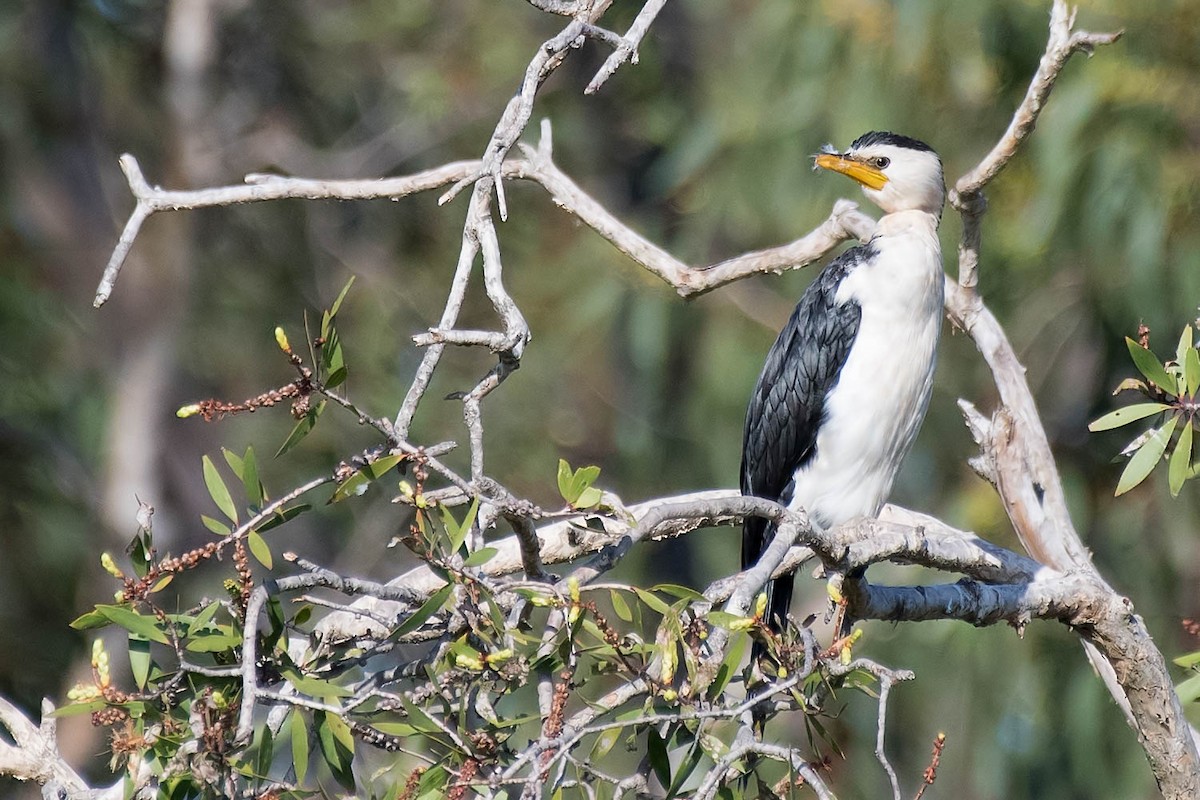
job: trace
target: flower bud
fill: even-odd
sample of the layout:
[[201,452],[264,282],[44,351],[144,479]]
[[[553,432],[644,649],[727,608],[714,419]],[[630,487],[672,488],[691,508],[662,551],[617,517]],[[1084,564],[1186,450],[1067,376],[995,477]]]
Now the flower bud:
[[202,407],[198,404],[191,404],[180,407],[176,412],[176,416],[181,419],[185,419],[200,413]]

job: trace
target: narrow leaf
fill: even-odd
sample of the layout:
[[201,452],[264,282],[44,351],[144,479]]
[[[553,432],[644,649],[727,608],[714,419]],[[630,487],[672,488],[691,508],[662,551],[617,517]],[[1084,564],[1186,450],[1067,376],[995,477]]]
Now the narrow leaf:
[[1189,348],[1186,354],[1184,362],[1184,370],[1186,390],[1187,395],[1194,397],[1200,387],[1200,351],[1195,348]]
[[[344,366],[340,366],[331,370],[324,383],[326,389],[332,389],[344,383],[348,376],[348,369]],[[340,354],[340,348],[337,352]]]
[[222,447],[221,452],[234,475],[240,480],[242,479],[244,463],[242,457],[231,451],[226,448]]
[[607,755],[620,738],[623,729],[619,728],[610,728],[599,735],[596,739],[589,757],[590,761],[594,762],[598,761]]
[[158,621],[155,617],[142,615],[124,607],[109,605],[97,605],[96,610],[110,621],[130,632],[150,640],[164,644],[169,644],[170,640],[167,636],[159,627]]
[[475,567],[480,566],[488,562],[499,552],[498,548],[488,546],[480,549],[474,552],[462,562],[464,567]]
[[268,531],[289,521],[300,514],[308,511],[312,509],[311,504],[304,503],[289,507],[278,511],[255,529],[260,533]]
[[352,275],[341,290],[337,298],[329,310],[329,316],[332,317],[336,316],[351,287],[352,287],[357,277]]
[[1138,485],[1148,476],[1161,459],[1178,420],[1177,416],[1169,419],[1163,427],[1155,430],[1129,461],[1119,480],[1115,495],[1121,495]]
[[668,616],[671,612],[668,604],[650,592],[639,588],[634,587],[635,592],[645,605],[664,616]]
[[279,673],[298,691],[309,696],[328,699],[333,699],[350,696],[354,693],[349,689],[334,684],[328,681],[310,676],[306,676],[291,668],[283,668]]
[[128,649],[131,671],[139,689],[145,689],[152,663],[149,640],[131,633],[128,639]]
[[350,739],[350,747],[345,746],[344,739],[350,736],[348,727],[345,722],[335,715],[319,711],[313,714],[318,741],[322,754],[334,777],[346,790],[353,790],[354,780],[350,769],[353,756],[353,741]]
[[1200,650],[1174,659],[1173,663],[1181,667],[1190,668],[1200,667]]
[[1200,699],[1200,673],[1193,676],[1176,686],[1176,692],[1182,704],[1188,704]]
[[325,406],[326,401],[321,401],[296,423],[288,437],[275,455],[276,459],[285,454],[301,442],[312,430]]
[[601,471],[599,466],[592,466],[580,467],[571,478],[571,486],[572,492],[577,498],[596,481]]
[[672,784],[669,758],[665,742],[653,727],[647,730],[647,757],[658,780],[663,787],[668,787]]
[[620,592],[614,590],[610,592],[610,598],[614,611],[620,619],[626,622],[632,622],[633,617],[630,608]]
[[1089,431],[1096,432],[1113,429],[1157,414],[1172,408],[1169,404],[1152,402],[1134,404],[1108,413],[1089,424]]
[[436,592],[415,612],[396,629],[393,634],[394,638],[402,637],[416,630],[443,606],[453,590],[453,584],[447,584]]
[[80,715],[86,713],[91,713],[97,711],[106,707],[107,703],[104,699],[100,699],[83,703],[70,704],[57,708],[49,714],[49,717],[58,719]]
[[569,465],[564,459],[560,459],[558,464],[557,483],[560,494],[570,505],[578,496],[572,494],[572,480],[573,474]]
[[1168,471],[1169,485],[1172,496],[1178,496],[1184,483],[1190,474],[1191,460],[1193,445],[1193,425],[1189,422],[1185,421],[1180,435],[1170,458]]
[[258,561],[268,570],[272,569],[273,560],[271,551],[266,541],[257,531],[251,530],[247,536],[247,544],[251,552]]
[[1177,345],[1176,356],[1176,362],[1181,365],[1184,363],[1187,350],[1192,349],[1193,339],[1192,325],[1185,325]]
[[580,492],[575,500],[572,504],[573,507],[579,509],[587,509],[592,508],[599,504],[602,498],[602,492],[598,489],[594,487],[587,487]]
[[238,524],[238,515],[230,493],[213,461],[205,454],[202,458],[204,481],[210,495],[220,510],[234,523]]
[[670,583],[666,584],[660,584],[652,587],[652,591],[660,592],[668,594],[680,599],[692,601],[703,601],[706,599],[703,594],[689,587]]
[[367,465],[339,484],[330,500],[330,503],[337,503],[349,497],[363,494],[368,488],[370,483],[379,479],[391,470],[405,458],[405,454],[400,454],[384,456]]
[[1142,374],[1161,389],[1171,395],[1179,394],[1176,380],[1152,352],[1143,347],[1131,338],[1126,337],[1127,346],[1135,365]]
[[201,521],[207,529],[219,536],[226,536],[233,530],[226,524],[220,521],[206,515],[201,515]]
[[111,622],[106,616],[97,610],[94,610],[81,615],[68,624],[75,630],[85,630],[107,627]]
[[222,634],[202,634],[194,636],[188,639],[185,645],[185,650],[192,652],[220,653],[230,651],[242,645],[244,639],[239,635],[232,633]]
[[295,708],[290,713],[289,725],[291,740],[292,765],[295,771],[297,784],[302,786],[307,772],[310,748],[309,739],[309,731],[300,708]]
[[245,492],[249,502],[256,507],[261,506],[263,498],[262,486],[259,478],[254,450],[252,446],[248,446],[243,458],[243,469],[241,475]]

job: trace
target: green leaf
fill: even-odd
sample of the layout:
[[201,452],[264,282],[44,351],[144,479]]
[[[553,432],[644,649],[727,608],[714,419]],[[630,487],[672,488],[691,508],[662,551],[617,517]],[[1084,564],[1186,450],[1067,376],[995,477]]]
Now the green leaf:
[[309,730],[305,722],[303,714],[300,709],[294,708],[290,713],[289,725],[291,740],[292,763],[295,771],[297,784],[302,786],[307,772],[310,748],[309,739]]
[[[344,366],[339,366],[331,371],[325,380],[324,383],[326,389],[333,389],[345,382],[348,376],[348,369]],[[336,354],[336,358],[340,360],[341,352],[340,347]]]
[[402,453],[393,455],[383,456],[359,470],[339,484],[329,502],[337,503],[349,497],[363,494],[371,483],[382,477],[404,459],[406,455]]
[[475,497],[461,524],[455,518],[450,510],[444,506],[440,507],[443,520],[449,539],[450,553],[457,553],[461,547],[473,525],[477,515],[479,504],[478,497]]
[[220,521],[206,515],[201,515],[201,521],[207,529],[219,536],[227,536],[232,530],[228,525]]
[[234,475],[240,480],[242,479],[244,464],[242,457],[231,451],[226,448],[222,447],[221,452]]
[[170,639],[159,627],[159,622],[155,617],[142,615],[124,607],[111,605],[98,605],[95,610],[111,622],[123,628],[129,632],[162,644],[170,644]]
[[1184,370],[1186,389],[1186,394],[1194,398],[1200,386],[1200,351],[1195,348],[1189,348],[1186,354],[1184,364]]
[[238,523],[237,511],[229,491],[212,460],[205,454],[202,458],[204,481],[210,495],[217,506],[234,524]]
[[335,778],[346,790],[352,791],[354,787],[354,780],[351,770],[354,749],[352,736],[346,723],[336,715],[320,711],[314,711],[313,716],[318,742],[323,756]]
[[280,670],[280,674],[299,692],[314,697],[326,699],[335,699],[349,696],[354,693],[349,689],[319,678],[303,675],[293,668],[285,667]]
[[1200,699],[1200,673],[1193,676],[1176,686],[1176,692],[1182,704],[1188,704]]
[[330,308],[328,313],[331,318],[336,316],[351,287],[352,287],[357,277],[352,275],[343,287],[334,303]]
[[97,610],[84,613],[69,623],[70,627],[77,630],[84,630],[102,628],[111,624],[111,620],[106,616]]
[[652,591],[665,593],[680,599],[691,601],[705,601],[706,599],[703,594],[689,587],[669,583],[667,584],[659,584],[652,587]]
[[499,548],[488,546],[480,549],[474,552],[467,558],[463,561],[463,566],[468,568],[480,566],[491,560],[494,556],[498,554]]
[[269,774],[274,752],[274,736],[269,725],[263,725],[261,729],[262,733],[257,749],[255,761],[255,773],[257,777],[263,777]]
[[48,715],[52,718],[63,718],[75,716],[100,710],[106,707],[106,700],[100,699],[83,703],[76,703],[70,704],[57,708]]
[[1188,668],[1194,668],[1200,666],[1200,650],[1192,653],[1173,659],[1173,663],[1181,667]]
[[1179,418],[1173,415],[1161,428],[1155,429],[1151,435],[1131,458],[1119,480],[1114,494],[1118,496],[1127,492],[1138,485],[1150,474],[1161,459]]
[[683,786],[691,776],[705,754],[697,741],[693,740],[689,750],[681,762],[676,772],[671,786],[667,794],[668,799],[678,795]]
[[664,616],[670,615],[671,611],[669,605],[659,598],[650,592],[636,587],[633,588],[635,592],[645,605]]
[[593,484],[600,474],[601,470],[599,466],[588,466],[577,469],[571,479],[571,490],[574,497],[581,498],[582,493]]
[[668,787],[672,784],[669,758],[665,742],[654,728],[648,728],[647,733],[647,758],[660,784],[664,787]]
[[1177,382],[1153,353],[1130,338],[1126,337],[1127,346],[1135,365],[1142,374],[1161,389],[1171,395],[1179,395]]
[[1176,361],[1180,366],[1185,363],[1187,350],[1192,349],[1193,339],[1192,325],[1185,325],[1182,331],[1177,345],[1176,356]]
[[306,415],[298,421],[285,441],[275,455],[276,459],[285,454],[301,442],[311,431],[315,425],[325,406],[326,401],[322,400],[316,406],[312,407]]
[[623,729],[621,728],[610,728],[601,733],[596,739],[589,757],[589,761],[594,762],[598,761],[608,754],[608,753],[619,740]]
[[1169,404],[1152,402],[1134,404],[1108,413],[1089,424],[1088,429],[1093,432],[1103,431],[1117,428],[1173,408]]
[[258,532],[251,530],[247,536],[247,543],[250,550],[256,559],[268,570],[272,569],[273,560],[271,551],[266,541]]
[[580,492],[572,506],[578,509],[584,509],[593,508],[599,504],[603,496],[601,490],[594,487],[588,487]]
[[273,515],[257,526],[256,530],[261,533],[268,531],[289,521],[299,515],[312,509],[312,504],[303,503],[280,510],[276,511]]
[[149,639],[131,634],[128,638],[128,649],[131,671],[139,689],[144,690],[146,685],[152,664]]
[[208,627],[215,616],[217,611],[221,609],[221,604],[214,601],[206,606],[188,625],[189,634],[194,634]]
[[572,494],[572,480],[573,474],[569,465],[565,460],[560,458],[558,464],[557,483],[560,494],[570,505],[577,496]]
[[620,592],[611,589],[610,594],[611,603],[615,612],[620,619],[626,622],[632,622],[633,618],[632,613],[627,603]]
[[444,797],[444,789],[448,783],[450,776],[443,765],[438,764],[425,771],[418,784],[418,798],[425,798],[429,796]]
[[395,630],[391,638],[397,638],[402,637],[416,630],[438,611],[440,610],[450,596],[453,589],[453,584],[447,584],[436,592],[416,611]]
[[745,634],[737,634],[732,637],[726,655],[713,681],[708,690],[709,697],[713,699],[719,698],[736,672],[745,652],[750,637]]
[[1168,474],[1170,491],[1173,497],[1178,495],[1191,472],[1191,458],[1193,446],[1193,425],[1185,419],[1183,429],[1177,441],[1169,462]]
[[401,696],[401,703],[410,724],[422,733],[429,734],[435,734],[442,733],[441,727],[420,708],[407,699]]
[[242,636],[230,632],[229,633],[207,634],[196,635],[188,639],[184,648],[189,652],[199,652],[218,653],[231,651],[243,644]]
[[263,489],[258,473],[255,454],[252,446],[248,446],[243,458],[243,469],[241,475],[245,492],[249,502],[256,507],[261,506],[263,499]]

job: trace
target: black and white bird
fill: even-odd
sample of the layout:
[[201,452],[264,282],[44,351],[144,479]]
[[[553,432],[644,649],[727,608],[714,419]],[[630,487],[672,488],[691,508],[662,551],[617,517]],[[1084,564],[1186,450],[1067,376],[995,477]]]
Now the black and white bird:
[[[813,526],[827,530],[856,517],[875,517],[886,501],[902,461],[914,441],[928,406],[941,326],[944,284],[938,230],[945,194],[942,166],[938,155],[924,142],[888,132],[870,132],[858,138],[844,154],[827,145],[815,159],[815,167],[842,173],[861,184],[864,194],[884,212],[869,242],[849,249],[832,261],[808,287],[769,352],[749,404],[744,431],[741,492],[805,510]],[[742,569],[755,564],[775,531],[764,519],[750,518],[743,524]],[[781,630],[792,596],[793,576],[783,576],[768,586],[768,623]]]

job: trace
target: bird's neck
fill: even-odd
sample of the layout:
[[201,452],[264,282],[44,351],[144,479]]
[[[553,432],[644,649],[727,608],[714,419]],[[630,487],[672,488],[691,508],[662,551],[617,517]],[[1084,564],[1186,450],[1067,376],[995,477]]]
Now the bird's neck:
[[883,236],[889,236],[907,233],[930,233],[935,235],[940,222],[940,216],[929,212],[918,210],[904,210],[886,214],[880,218],[876,226],[873,238]]

